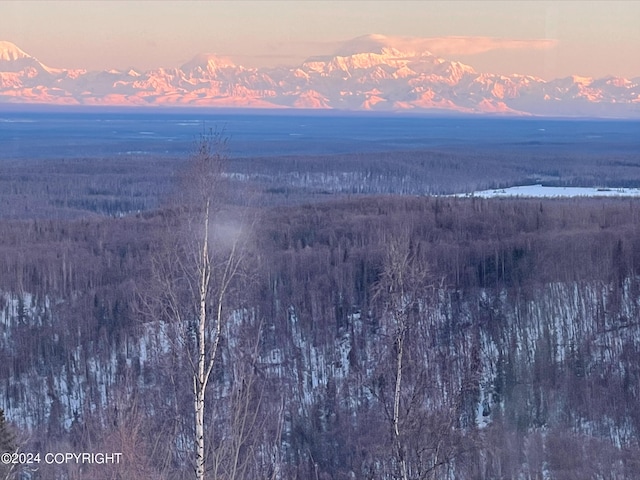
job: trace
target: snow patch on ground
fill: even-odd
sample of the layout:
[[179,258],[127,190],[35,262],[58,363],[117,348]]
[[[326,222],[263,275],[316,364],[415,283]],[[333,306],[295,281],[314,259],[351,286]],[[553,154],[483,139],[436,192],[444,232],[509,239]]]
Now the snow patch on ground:
[[517,186],[512,187],[479,191],[452,195],[456,197],[477,197],[484,198],[507,197],[524,197],[547,198],[586,197],[640,197],[640,188],[622,188],[615,187],[609,188],[587,187],[560,187],[544,186],[540,184],[535,185]]

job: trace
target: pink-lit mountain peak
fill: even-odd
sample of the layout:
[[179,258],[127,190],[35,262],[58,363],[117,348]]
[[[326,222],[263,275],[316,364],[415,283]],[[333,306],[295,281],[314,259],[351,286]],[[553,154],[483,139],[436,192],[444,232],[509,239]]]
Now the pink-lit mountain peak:
[[47,73],[45,74],[55,73],[55,70],[46,66],[11,42],[5,41],[0,41],[0,72],[19,72],[27,69],[31,70],[30,76],[38,74]]
[[369,34],[354,38],[343,43],[334,53],[339,56],[349,56],[368,53],[401,57],[411,57],[420,56],[427,57],[434,56],[426,48],[421,40],[413,37],[393,36],[389,36],[378,34]]
[[175,105],[213,107],[296,108],[331,108],[343,110],[412,111],[441,111],[522,115],[610,116],[640,118],[640,79],[606,78],[594,79],[575,76],[549,81],[527,75],[503,75],[476,72],[471,66],[430,54],[432,39],[375,35],[366,35],[343,43],[333,55],[311,58],[298,66],[269,68],[246,68],[218,55],[200,54],[180,68],[160,68],[144,72],[92,71],[48,68],[10,42],[0,42],[0,109],[4,103],[30,103],[72,105]]
[[0,61],[11,62],[26,58],[33,58],[23,51],[13,43],[6,41],[0,41]]
[[181,66],[181,70],[185,72],[191,72],[199,69],[204,72],[214,73],[219,70],[225,68],[237,68],[235,64],[228,58],[208,53],[203,53],[195,56],[192,60]]
[[392,68],[397,71],[396,76],[405,76],[412,73],[421,73],[426,74],[435,73],[440,74],[445,72],[446,67],[455,63],[455,69],[470,73],[474,72],[472,67],[455,62],[449,62],[431,53],[427,48],[424,39],[412,37],[388,36],[377,34],[371,34],[358,37],[343,43],[332,55],[311,57],[304,62],[303,67],[312,71],[328,73],[339,71],[350,73],[355,69],[366,70],[381,66],[386,69]]

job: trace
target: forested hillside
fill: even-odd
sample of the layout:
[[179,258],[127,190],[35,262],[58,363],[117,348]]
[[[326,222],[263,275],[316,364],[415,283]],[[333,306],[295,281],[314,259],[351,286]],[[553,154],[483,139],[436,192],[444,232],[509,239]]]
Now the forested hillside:
[[[640,478],[640,416],[637,407],[640,396],[640,202],[636,200],[493,200],[394,196],[347,198],[274,207],[225,206],[219,213],[226,219],[251,218],[242,231],[246,260],[224,303],[225,323],[221,333],[221,353],[208,388],[207,455],[213,478],[334,479],[625,479]],[[172,234],[188,227],[178,208],[163,208],[121,217],[52,218],[3,220],[0,232],[0,379],[0,402],[22,452],[98,451],[123,452],[123,462],[112,465],[42,465],[22,467],[31,479],[193,479],[193,393],[185,347],[152,299],[163,297],[156,281],[159,265],[176,265],[166,260]]]

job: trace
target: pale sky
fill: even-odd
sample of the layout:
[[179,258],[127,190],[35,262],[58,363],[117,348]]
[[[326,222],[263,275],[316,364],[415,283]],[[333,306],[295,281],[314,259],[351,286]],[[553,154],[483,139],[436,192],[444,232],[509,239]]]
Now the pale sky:
[[216,53],[244,66],[295,65],[310,56],[331,54],[345,41],[366,34],[425,38],[431,51],[445,58],[467,63],[480,72],[533,74],[549,80],[573,74],[598,77],[609,75],[640,78],[640,1],[634,1],[444,1],[391,1],[385,0],[299,1],[153,1],[31,1],[3,0],[0,4],[0,39],[12,42],[48,66],[66,68],[107,69],[178,67],[200,53]]

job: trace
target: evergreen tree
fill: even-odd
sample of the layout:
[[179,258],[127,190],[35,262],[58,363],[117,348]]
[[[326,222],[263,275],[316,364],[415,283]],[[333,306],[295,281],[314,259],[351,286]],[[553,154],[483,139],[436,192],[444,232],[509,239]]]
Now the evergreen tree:
[[[0,409],[0,454],[10,452],[14,452],[16,448],[15,445],[15,437],[5,419],[3,409]],[[0,462],[0,479],[6,479],[15,478],[12,474],[13,469],[13,465],[7,465],[3,462]]]
[[11,452],[15,451],[15,437],[5,419],[4,412],[1,408],[0,410],[0,453]]

